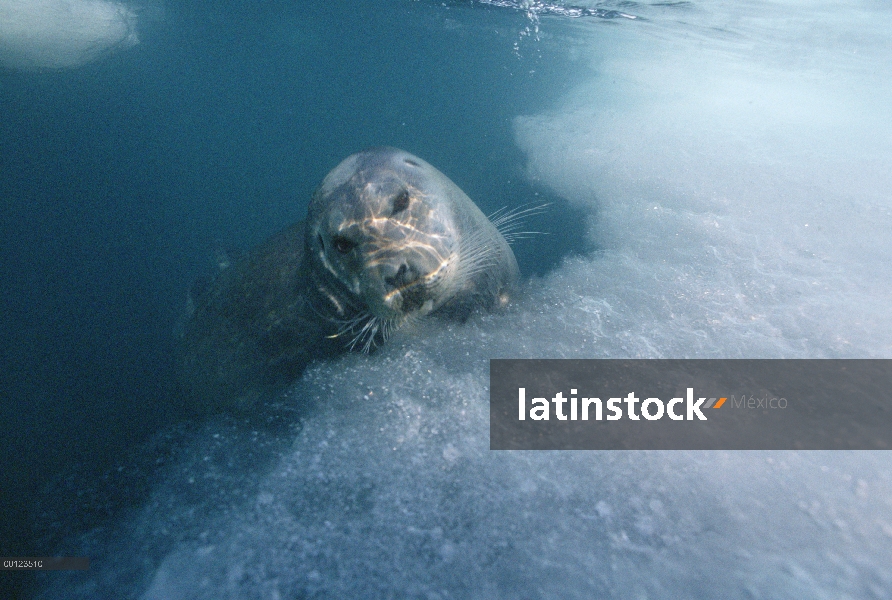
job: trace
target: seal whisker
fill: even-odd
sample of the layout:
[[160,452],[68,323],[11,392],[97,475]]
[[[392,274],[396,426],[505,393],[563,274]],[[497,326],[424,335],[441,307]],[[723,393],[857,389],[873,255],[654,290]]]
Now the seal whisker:
[[366,314],[367,320],[360,329],[348,346],[349,350],[353,351],[358,344],[362,344],[362,353],[368,353],[379,328],[378,322],[378,318],[370,314]]
[[378,319],[374,317],[363,331],[363,335],[365,336],[365,341],[362,348],[362,353],[368,354],[375,343],[375,339],[378,333],[379,329]]
[[380,343],[384,343],[403,323],[409,321],[409,317],[402,319],[389,319],[376,316],[366,310],[351,318],[344,319],[328,316],[324,317],[329,321],[339,326],[337,332],[326,337],[331,340],[350,334],[352,336],[346,347],[351,351],[358,349],[364,353],[369,353],[372,348],[377,347],[380,339]]
[[497,249],[489,243],[489,238],[484,231],[478,230],[462,239],[460,257],[460,267],[463,276],[467,277],[490,268],[494,265],[498,263]]
[[506,207],[501,208],[490,215],[489,219],[501,234],[509,243],[533,235],[545,234],[545,232],[525,231],[516,231],[523,223],[529,217],[545,213],[552,203],[544,203],[536,205],[532,205],[528,203],[510,210]]
[[518,232],[513,232],[503,233],[504,238],[510,245],[518,240],[529,239],[538,235],[548,235],[548,232],[534,231],[522,231]]

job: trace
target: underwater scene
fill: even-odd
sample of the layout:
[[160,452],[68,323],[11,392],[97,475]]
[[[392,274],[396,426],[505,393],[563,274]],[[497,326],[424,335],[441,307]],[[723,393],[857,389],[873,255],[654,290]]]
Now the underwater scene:
[[[687,2],[468,0],[316,1],[0,0],[0,303],[0,434],[5,452],[0,479],[0,557],[89,556],[85,571],[0,572],[0,597],[55,599],[549,598],[660,599],[892,599],[892,455],[887,451],[490,451],[489,359],[505,358],[890,359],[892,348],[892,6],[878,0],[707,0]],[[358,238],[328,236],[323,225],[351,215],[319,208],[365,160],[348,156],[361,155],[425,173],[417,188],[396,190],[386,214],[442,224],[447,195],[462,227],[478,232],[463,271],[443,273],[478,292],[470,309],[418,292],[414,263],[380,274],[395,288],[383,304],[414,315],[388,321],[349,311],[344,297],[320,281],[342,273]],[[282,230],[296,231],[297,245],[262,255],[275,269],[311,250],[322,262],[294,275],[338,314],[325,316],[315,303],[301,315],[320,338],[271,384],[216,402],[244,380],[183,385],[182,347],[195,339],[195,315],[228,293],[227,311],[248,310],[228,275],[261,262],[258,253]],[[199,358],[230,344],[239,360],[256,352],[228,329],[201,340]],[[499,225],[512,250],[483,256],[501,238],[472,207]],[[248,340],[265,327],[246,319]],[[268,352],[293,351],[288,338]],[[200,376],[234,372],[215,365]]]

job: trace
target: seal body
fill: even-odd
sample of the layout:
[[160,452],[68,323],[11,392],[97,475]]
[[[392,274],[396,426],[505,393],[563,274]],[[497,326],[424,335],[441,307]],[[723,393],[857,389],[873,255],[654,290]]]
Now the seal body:
[[445,317],[463,319],[475,309],[493,310],[505,305],[518,279],[518,266],[507,241],[471,200],[445,175],[419,158],[395,148],[374,148],[348,157],[326,176],[311,200],[306,220],[277,234],[221,272],[212,282],[193,291],[191,313],[184,327],[181,343],[181,380],[200,408],[250,407],[260,398],[296,379],[310,361],[349,350],[370,350],[403,325],[432,313]]

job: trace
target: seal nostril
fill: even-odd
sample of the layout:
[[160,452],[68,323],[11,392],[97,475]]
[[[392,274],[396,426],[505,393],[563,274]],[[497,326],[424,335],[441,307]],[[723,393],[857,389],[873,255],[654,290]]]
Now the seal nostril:
[[401,264],[395,275],[383,278],[386,283],[393,288],[399,288],[411,284],[415,279],[410,273],[406,264]]
[[404,211],[408,208],[410,199],[409,194],[407,190],[404,190],[394,198],[392,211],[391,216],[397,215],[399,213]]

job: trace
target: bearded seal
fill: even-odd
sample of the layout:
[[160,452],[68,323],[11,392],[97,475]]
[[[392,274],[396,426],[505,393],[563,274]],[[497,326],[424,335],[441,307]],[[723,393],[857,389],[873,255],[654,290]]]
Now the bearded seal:
[[[416,156],[394,148],[373,148],[346,158],[326,176],[311,199],[306,220],[283,230],[221,271],[213,281],[192,291],[190,314],[181,333],[180,379],[202,412],[220,407],[251,408],[257,400],[294,381],[311,361],[351,350],[370,351],[403,325],[430,314],[463,320],[476,309],[493,310],[506,305],[519,277],[517,262],[504,236],[461,189],[437,169]],[[496,222],[506,224],[512,219],[503,217]]]

